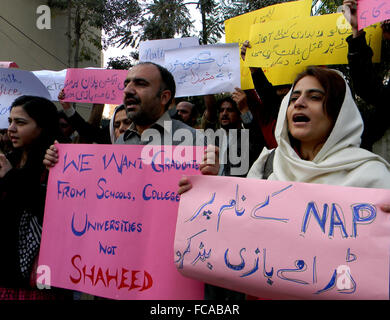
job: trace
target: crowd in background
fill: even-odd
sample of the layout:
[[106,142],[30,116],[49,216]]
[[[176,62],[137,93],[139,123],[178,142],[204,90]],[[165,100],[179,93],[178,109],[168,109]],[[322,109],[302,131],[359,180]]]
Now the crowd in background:
[[[245,90],[238,88],[231,94],[203,96],[203,109],[191,97],[175,100],[175,83],[172,76],[166,69],[152,63],[142,63],[130,68],[125,84],[123,104],[116,107],[108,126],[101,126],[103,105],[93,105],[89,121],[85,120],[70,103],[64,102],[65,96],[63,90],[58,96],[61,106],[60,110],[49,100],[32,96],[23,96],[15,100],[11,107],[8,128],[0,130],[0,200],[2,219],[0,236],[7,245],[3,254],[3,261],[0,265],[0,299],[80,299],[77,293],[56,289],[47,291],[37,290],[35,282],[35,273],[42,229],[48,169],[58,161],[54,141],[65,143],[130,144],[142,144],[141,134],[148,128],[161,127],[161,121],[172,121],[173,134],[178,128],[187,128],[193,135],[196,129],[225,130],[227,144],[216,141],[217,148],[208,149],[201,170],[203,174],[231,176],[376,188],[390,188],[390,165],[384,160],[388,155],[379,155],[372,153],[372,144],[381,139],[390,125],[390,110],[387,105],[390,97],[390,86],[377,76],[372,61],[373,52],[367,44],[364,31],[357,29],[355,0],[345,0],[343,4],[351,8],[352,16],[351,22],[353,34],[347,38],[349,75],[353,83],[347,83],[341,73],[325,67],[310,67],[298,76],[291,86],[273,86],[268,80],[261,68],[250,68],[255,89]],[[206,284],[205,299],[239,300],[249,298],[244,294]],[[350,84],[358,96],[373,107],[371,113],[359,112],[350,89]],[[249,163],[247,170],[234,170],[242,164],[229,161],[233,149],[241,160]],[[210,153],[225,154],[228,161],[222,164],[208,162]],[[186,176],[179,181],[179,192],[183,193],[191,189],[191,183]],[[385,42],[390,40],[390,21],[381,23]],[[251,45],[246,40],[241,47],[241,58],[245,60],[246,49]]]

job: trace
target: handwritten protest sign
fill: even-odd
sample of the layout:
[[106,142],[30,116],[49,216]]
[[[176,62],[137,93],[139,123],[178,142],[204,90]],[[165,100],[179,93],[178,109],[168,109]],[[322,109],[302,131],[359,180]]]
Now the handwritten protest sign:
[[184,277],[176,270],[173,260],[173,242],[179,201],[178,188],[178,181],[183,174],[200,174],[198,170],[202,152],[194,156],[194,147],[151,147],[152,153],[148,152],[148,146],[98,145],[59,145],[59,163],[50,171],[39,260],[39,266],[47,266],[50,271],[50,279],[45,279],[43,273],[38,279],[39,283],[84,292],[99,296],[116,299],[203,299],[203,284]]
[[[252,25],[250,37],[252,46],[247,52],[246,64],[250,66],[265,67],[282,66],[285,72],[294,78],[296,74],[294,71],[297,65],[323,65],[348,64],[347,57],[348,46],[345,39],[351,34],[351,27],[341,12],[327,15],[309,17],[282,21],[274,21],[262,24]],[[380,28],[376,25],[367,28],[367,39],[374,52],[373,62],[380,62],[381,33]]]
[[178,269],[183,275],[219,286],[243,292],[258,297],[276,299],[389,299],[389,269],[390,215],[380,211],[378,204],[387,203],[390,196],[390,190],[357,188],[267,180],[201,176],[190,178],[193,188],[181,197],[175,240],[175,262]]
[[[310,16],[311,4],[311,0],[305,0],[301,1],[291,1],[284,3],[277,4],[260,9],[232,18],[225,21],[225,34],[226,43],[239,43],[239,47],[241,47],[244,41],[249,40],[250,34],[250,29],[251,25],[261,23],[278,20],[283,20],[301,17]],[[290,79],[286,79],[283,71],[277,69],[277,67],[266,69],[263,70],[271,83],[276,85],[289,83]],[[254,87],[249,68],[243,62],[240,58],[241,68],[241,89],[251,89]]]
[[182,37],[184,38],[162,39],[158,40],[140,41],[139,52],[140,61],[150,61],[164,66],[165,56],[165,51],[172,49],[178,49],[186,47],[190,47],[199,45],[199,39],[196,37]]
[[45,85],[50,94],[52,102],[53,101],[58,101],[58,95],[60,91],[64,88],[65,79],[67,71],[67,69],[65,69],[60,71],[40,70],[36,71],[32,71],[35,76]]
[[9,61],[0,61],[0,68],[19,68],[19,67],[15,62]]
[[64,87],[65,95],[64,101],[71,102],[106,104],[123,104],[123,96],[124,84],[127,74],[127,70],[86,69],[69,68],[67,71]]
[[207,45],[171,50],[166,50],[165,57],[165,67],[173,74],[176,84],[176,97],[205,95],[208,94],[214,94],[224,92],[233,92],[235,87],[240,87],[240,76],[239,49],[237,44],[217,44],[215,45]]
[[385,20],[390,19],[390,2],[387,0],[360,0],[357,2],[357,6],[358,28],[359,30],[364,28],[368,26]]
[[50,95],[46,88],[42,83],[32,72],[13,68],[8,69],[0,68],[0,128],[8,128],[8,120],[10,108],[11,105],[15,99],[22,95],[29,95],[38,96],[50,99]]

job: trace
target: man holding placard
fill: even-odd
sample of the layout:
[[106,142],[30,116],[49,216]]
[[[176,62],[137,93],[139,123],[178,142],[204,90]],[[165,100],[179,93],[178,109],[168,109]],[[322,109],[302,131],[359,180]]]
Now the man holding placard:
[[[115,201],[109,209],[103,205],[108,206],[105,192],[95,200],[94,195],[90,196],[93,200],[88,204],[95,213],[95,219],[99,219],[96,214],[105,219],[110,215],[110,221],[114,218],[121,221],[129,216],[142,223],[142,229],[136,234],[116,236],[101,241],[115,243],[116,252],[107,257],[100,252],[90,257],[88,247],[90,243],[86,237],[80,241],[79,233],[68,236],[75,242],[79,241],[78,249],[82,245],[85,251],[76,257],[83,256],[84,261],[94,265],[99,261],[99,267],[104,263],[97,258],[106,257],[104,268],[118,269],[122,263],[131,264],[135,269],[131,272],[138,273],[141,264],[148,265],[147,281],[138,286],[128,285],[133,291],[124,290],[119,277],[116,286],[96,285],[95,280],[86,285],[77,279],[59,276],[51,282],[53,286],[69,288],[95,295],[118,299],[127,299],[156,297],[169,299],[178,297],[199,299],[203,294],[203,284],[197,283],[192,287],[185,285],[173,267],[171,260],[164,258],[157,263],[144,258],[155,254],[156,243],[154,237],[159,237],[159,258],[164,254],[171,255],[170,246],[165,246],[161,239],[167,240],[172,233],[169,228],[174,228],[175,221],[172,215],[150,215],[155,211],[160,213],[166,210],[175,213],[168,205],[174,205],[173,200],[165,199],[166,202],[159,202],[157,209],[154,201],[163,201],[165,200],[152,198],[152,187],[157,188],[160,182],[165,185],[160,190],[170,188],[169,183],[178,179],[176,171],[167,172],[170,178],[161,179],[156,176],[157,172],[160,176],[165,167],[156,163],[155,155],[163,151],[158,151],[153,157],[151,165],[147,162],[149,154],[144,150],[151,150],[145,145],[150,143],[152,148],[164,145],[164,153],[171,145],[182,146],[196,146],[196,131],[180,121],[171,119],[167,111],[175,94],[175,83],[173,77],[165,68],[150,62],[138,64],[130,69],[126,78],[123,101],[129,117],[133,122],[128,130],[117,139],[116,144],[128,144],[135,148],[113,148],[116,146],[105,146],[103,150],[120,150],[121,154],[126,153],[126,161],[120,163],[125,166],[136,156],[138,160],[142,160],[142,164],[131,172],[131,179],[126,179],[125,167],[118,168],[119,162],[108,160],[103,167],[113,170],[107,175],[112,179],[117,178],[116,187],[130,189],[133,196],[131,204],[120,202],[121,198],[109,199]],[[58,170],[62,163],[57,151],[67,147],[52,145],[46,153],[44,163],[48,168],[58,164],[53,170]],[[61,268],[55,264],[63,258],[50,256],[50,248],[44,247],[42,257],[43,264],[50,265],[57,271]],[[204,174],[217,174],[219,167],[201,163],[198,168]],[[164,231],[154,232],[149,219],[159,228],[161,224],[160,218],[164,220]],[[181,142],[173,139],[181,137],[179,133],[188,133]],[[138,188],[144,179],[149,182],[142,190]],[[92,177],[79,180],[86,184],[96,178]],[[137,244],[133,242],[129,243],[127,237],[137,238]],[[75,209],[85,205],[82,198]],[[89,154],[100,152],[98,148],[93,151],[90,148]],[[162,265],[166,266],[166,273],[162,273]],[[53,206],[58,199],[52,196]],[[127,249],[119,253],[121,245]],[[170,156],[165,152],[164,161]],[[54,230],[47,227],[47,234]],[[61,176],[64,172],[53,171]],[[203,146],[204,138],[198,143]],[[126,181],[120,185],[120,178]],[[100,154],[96,159],[104,159]],[[213,148],[208,154],[216,152]],[[138,175],[142,170],[142,179]],[[90,174],[94,170],[87,170]],[[61,216],[67,218],[66,213]],[[172,160],[178,160],[172,156]],[[42,242],[48,244],[48,240]],[[72,178],[68,177],[61,180]]]
[[[148,144],[157,145],[204,145],[205,140],[203,135],[197,135],[196,130],[178,120],[173,119],[169,116],[168,109],[175,95],[176,86],[173,76],[168,70],[161,66],[151,62],[143,62],[130,68],[125,82],[124,96],[123,100],[128,116],[133,122],[127,131],[117,139],[116,144],[123,144],[144,145]],[[58,152],[53,144],[46,152],[44,163],[48,168],[53,167],[58,161]],[[204,165],[200,167],[203,174],[209,174],[210,169],[214,175],[218,172],[219,167]],[[190,132],[192,137],[188,140],[188,135],[174,135],[179,129],[184,129],[179,133]],[[211,148],[208,152],[218,154],[218,148]],[[176,137],[185,138],[180,140],[172,139]]]

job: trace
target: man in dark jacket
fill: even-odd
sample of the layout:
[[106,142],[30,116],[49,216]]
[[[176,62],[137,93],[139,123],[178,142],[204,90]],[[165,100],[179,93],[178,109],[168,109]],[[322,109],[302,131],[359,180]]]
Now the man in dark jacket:
[[[344,4],[351,13],[350,23],[352,27],[352,34],[346,40],[348,44],[348,62],[354,90],[356,94],[373,107],[368,111],[362,112],[365,128],[362,138],[362,148],[371,149],[373,144],[382,137],[385,132],[390,126],[389,117],[390,119],[390,108],[387,103],[390,99],[390,83],[384,84],[383,79],[379,76],[375,70],[372,62],[373,52],[371,48],[367,43],[364,30],[358,30],[357,21],[357,0],[344,0]],[[390,40],[390,19],[381,23],[384,41]]]

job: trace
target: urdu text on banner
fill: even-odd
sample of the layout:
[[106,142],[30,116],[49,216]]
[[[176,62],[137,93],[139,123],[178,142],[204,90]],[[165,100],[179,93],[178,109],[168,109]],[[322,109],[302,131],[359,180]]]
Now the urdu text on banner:
[[182,38],[163,39],[155,40],[141,41],[139,47],[139,53],[140,61],[144,62],[148,61],[163,65],[165,60],[165,51],[172,49],[178,49],[186,47],[190,47],[199,45],[199,39],[195,37],[184,37]]
[[[250,29],[252,24],[260,24],[271,21],[292,19],[300,17],[309,17],[310,15],[312,0],[302,0],[300,1],[290,1],[269,6],[226,20],[225,23],[226,43],[239,43],[240,49],[244,41],[249,40],[250,36]],[[278,66],[273,68],[263,69],[263,70],[266,75],[268,80],[274,85],[286,84],[291,83],[291,77],[282,70],[278,70]],[[253,89],[253,83],[248,66],[247,67],[240,58],[241,70],[241,89]]]
[[390,190],[346,187],[304,183],[227,177],[194,176],[190,178],[193,188],[181,196],[175,240],[176,267],[184,275],[191,278],[263,298],[272,299],[389,299],[389,271],[390,215],[381,211],[378,206],[389,202]]
[[193,96],[222,93],[223,92],[234,92],[236,87],[240,87],[240,72],[239,51],[238,44],[216,44],[214,45],[208,45],[169,50],[165,51],[165,67],[173,74],[176,84],[176,97]]
[[51,98],[47,89],[44,85],[32,72],[13,68],[0,68],[0,128],[8,128],[8,119],[10,111],[10,108],[15,99],[23,95],[29,95],[43,97],[50,100]]
[[[248,49],[245,62],[247,66],[271,68],[277,66],[281,70],[294,78],[296,74],[295,70],[298,65],[324,65],[347,64],[347,56],[348,46],[346,39],[351,33],[351,27],[342,13],[332,14],[287,20],[283,21],[273,21],[261,24],[252,25],[251,30],[250,40],[252,47]],[[382,33],[379,25],[374,25],[366,28],[367,36],[367,41],[374,51],[373,62],[380,62],[380,53]]]
[[390,2],[387,0],[359,0],[357,3],[357,8],[358,28],[359,30],[376,23],[390,19]]
[[119,105],[123,103],[123,96],[124,84],[128,71],[126,70],[102,69],[93,69],[69,68],[67,70],[64,87],[65,97],[64,101],[68,102],[83,103],[106,104],[115,104]]

